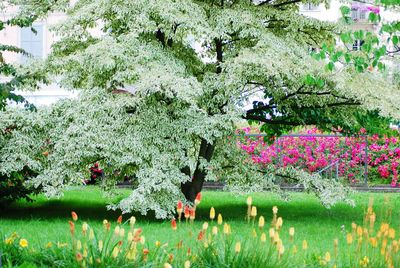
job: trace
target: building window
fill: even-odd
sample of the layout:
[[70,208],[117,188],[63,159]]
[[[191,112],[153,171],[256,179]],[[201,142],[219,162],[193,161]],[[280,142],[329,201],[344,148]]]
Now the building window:
[[[32,57],[37,58],[43,58],[43,25],[34,25],[32,27],[35,31],[36,32],[32,31],[31,27],[26,27],[22,28],[21,29],[21,34],[20,38],[21,42],[21,48],[28,52]],[[28,59],[28,57],[26,56],[22,56],[21,63],[26,63]]]
[[362,49],[361,48],[364,43],[364,41],[362,40],[356,40],[353,44],[353,49],[354,51],[358,51]]
[[305,3],[301,5],[301,10],[304,11],[317,11],[319,8],[319,4],[316,4],[308,2],[309,3]]
[[351,10],[351,16],[353,21],[361,21],[366,20],[367,16],[367,11],[365,9],[356,7],[353,7]]

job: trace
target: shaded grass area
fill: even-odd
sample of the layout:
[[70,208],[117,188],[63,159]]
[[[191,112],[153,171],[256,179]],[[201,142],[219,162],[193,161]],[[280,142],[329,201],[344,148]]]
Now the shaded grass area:
[[[351,222],[362,224],[364,214],[371,196],[374,200],[374,209],[377,214],[377,222],[390,217],[390,224],[399,231],[400,223],[400,211],[395,209],[400,206],[400,199],[397,194],[365,193],[356,193],[354,197],[357,206],[353,208],[344,204],[339,204],[330,209],[324,208],[314,196],[304,193],[292,193],[292,201],[286,202],[270,192],[253,194],[253,203],[258,209],[258,214],[265,217],[267,227],[272,218],[272,208],[275,204],[279,209],[278,216],[283,217],[283,226],[282,239],[288,241],[288,227],[294,227],[296,231],[295,238],[296,243],[300,246],[303,239],[307,240],[311,249],[322,252],[333,249],[333,239],[337,238],[345,243],[345,234],[342,229],[351,230]],[[86,221],[96,229],[102,229],[102,220],[107,219],[115,223],[120,211],[108,211],[105,206],[111,201],[115,201],[129,194],[129,190],[119,190],[118,195],[114,200],[110,200],[103,196],[101,190],[95,187],[81,187],[66,191],[64,196],[60,199],[47,199],[43,196],[38,196],[33,204],[22,201],[15,203],[1,212],[0,221],[0,234],[4,236],[16,231],[20,236],[26,238],[33,245],[43,246],[48,242],[70,242],[68,222],[71,211],[77,211],[80,221]],[[248,237],[253,228],[252,223],[245,222],[245,215],[247,210],[246,201],[246,196],[237,196],[230,192],[203,192],[203,199],[196,212],[196,224],[183,228],[178,226],[178,230],[173,233],[169,221],[156,220],[151,212],[148,216],[133,214],[137,219],[137,225],[143,229],[147,243],[152,245],[158,240],[162,242],[177,243],[188,235],[196,235],[203,222],[208,220],[209,210],[212,205],[216,209],[216,214],[221,213],[225,221],[231,224],[233,233],[240,237]],[[124,215],[124,220],[128,220],[131,215]]]

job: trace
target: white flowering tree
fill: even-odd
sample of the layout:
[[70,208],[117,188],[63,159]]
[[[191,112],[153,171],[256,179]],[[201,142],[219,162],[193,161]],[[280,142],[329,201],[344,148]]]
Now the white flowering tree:
[[[241,0],[141,0],[131,1],[109,0],[80,0],[70,7],[61,2],[60,7],[68,13],[68,19],[54,29],[60,38],[46,62],[47,71],[65,88],[78,89],[82,92],[78,99],[63,101],[29,115],[33,122],[29,123],[15,111],[9,110],[2,114],[0,129],[11,129],[0,143],[1,157],[0,173],[5,174],[28,167],[35,171],[35,176],[29,176],[29,182],[49,195],[58,194],[66,184],[79,183],[87,176],[88,166],[99,161],[107,174],[104,184],[112,186],[120,176],[135,175],[132,194],[111,207],[127,212],[134,210],[144,214],[149,210],[154,210],[157,217],[165,218],[173,212],[176,200],[184,198],[191,203],[206,181],[223,177],[234,190],[280,190],[276,185],[281,177],[289,178],[317,194],[327,206],[339,201],[348,201],[346,188],[334,181],[323,181],[318,177],[292,170],[275,169],[271,166],[267,174],[248,164],[245,157],[228,136],[235,135],[236,123],[243,119],[264,123],[262,129],[277,134],[294,126],[312,124],[326,126],[347,126],[356,121],[354,114],[373,111],[385,117],[398,116],[399,92],[377,74],[356,72],[350,66],[334,73],[325,67],[326,62],[313,60],[307,49],[333,39],[336,26],[307,18],[297,14],[299,1],[283,0],[254,2]],[[257,95],[259,100],[251,110],[243,111],[242,104]],[[37,2],[24,1],[25,9],[36,9]],[[43,126],[35,133],[28,132],[29,124]]]

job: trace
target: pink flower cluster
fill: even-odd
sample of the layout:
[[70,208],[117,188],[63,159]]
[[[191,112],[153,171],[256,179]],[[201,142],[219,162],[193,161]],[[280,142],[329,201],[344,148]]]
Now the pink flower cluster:
[[[264,141],[264,137],[245,137],[244,141],[237,142],[239,147],[250,155],[252,162],[262,166],[268,164],[272,164],[285,167],[290,166],[295,166],[308,171],[311,173],[319,171],[333,163],[338,162],[338,172],[341,177],[346,177],[353,183],[358,182],[364,179],[365,167],[365,162],[367,162],[368,168],[368,176],[369,180],[375,180],[379,179],[387,182],[391,182],[392,187],[400,187],[398,183],[398,179],[400,156],[400,143],[398,139],[394,137],[385,137],[381,138],[376,134],[368,137],[367,142],[364,136],[353,136],[349,137],[341,136],[335,136],[321,137],[312,135],[322,133],[316,128],[306,131],[300,134],[308,134],[299,137],[293,136],[285,136],[275,140],[270,144]],[[243,129],[246,133],[250,133],[250,128]],[[359,134],[365,134],[365,129],[361,129]]]

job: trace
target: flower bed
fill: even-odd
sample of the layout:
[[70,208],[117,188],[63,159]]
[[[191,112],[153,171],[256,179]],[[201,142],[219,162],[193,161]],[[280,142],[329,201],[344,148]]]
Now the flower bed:
[[199,195],[194,207],[186,207],[179,201],[177,208],[177,219],[171,219],[171,235],[180,236],[178,244],[171,244],[166,241],[147,241],[145,237],[145,228],[139,228],[134,216],[125,221],[121,215],[114,223],[104,219],[102,229],[94,229],[86,222],[80,222],[77,214],[72,212],[72,218],[66,225],[66,232],[70,232],[71,240],[67,243],[48,241],[44,247],[38,247],[16,233],[7,236],[0,242],[1,262],[11,267],[20,265],[26,267],[48,266],[63,267],[176,267],[337,267],[400,267],[400,241],[396,235],[396,231],[388,224],[389,218],[377,224],[378,217],[371,200],[362,224],[353,223],[346,231],[345,225],[337,234],[337,238],[333,239],[329,250],[322,252],[317,248],[310,248],[306,239],[296,240],[296,229],[290,226],[286,227],[277,207],[272,207],[272,215],[270,219],[258,214],[251,197],[247,197],[247,211],[243,225],[247,225],[246,233],[238,234],[230,224],[223,220],[223,215],[211,207],[209,217],[211,221],[205,221],[198,230],[194,226],[196,206],[200,201]]
[[[327,167],[331,164],[337,162],[339,176],[346,178],[353,183],[362,181],[365,172],[364,165],[367,160],[367,173],[370,182],[375,182],[389,184],[393,187],[400,187],[398,179],[400,156],[400,143],[398,138],[394,137],[384,137],[380,138],[377,134],[365,137],[365,132],[361,129],[360,135],[347,137],[343,136],[331,137],[333,136],[321,137],[312,135],[323,134],[317,129],[313,129],[300,133],[306,136],[290,136],[282,137],[270,144],[264,141],[264,137],[250,137],[246,136],[238,144],[246,153],[250,155],[252,162],[262,166],[270,163],[283,166],[294,166],[310,172],[310,173],[317,172]],[[248,133],[251,128],[247,128],[243,130]]]

